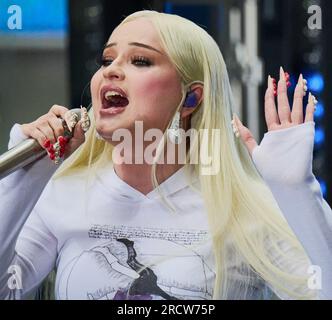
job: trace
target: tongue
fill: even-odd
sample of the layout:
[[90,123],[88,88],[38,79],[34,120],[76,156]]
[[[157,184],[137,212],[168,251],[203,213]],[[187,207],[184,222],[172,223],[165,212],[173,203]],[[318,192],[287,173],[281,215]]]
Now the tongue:
[[128,105],[129,102],[127,98],[119,96],[114,96],[109,102],[108,100],[108,105],[111,107],[124,107],[124,106]]

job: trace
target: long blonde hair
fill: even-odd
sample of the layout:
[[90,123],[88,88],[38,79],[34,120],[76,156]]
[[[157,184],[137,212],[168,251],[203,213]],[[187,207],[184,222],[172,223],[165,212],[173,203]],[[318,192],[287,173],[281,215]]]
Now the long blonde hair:
[[[234,274],[230,274],[230,259],[242,266],[237,274],[242,279],[240,291],[246,292],[252,283],[252,275],[259,277],[284,297],[295,298],[312,298],[315,294],[308,289],[305,267],[309,265],[309,261],[304,251],[283,217],[271,192],[257,171],[244,145],[234,136],[231,125],[233,105],[232,95],[225,63],[218,46],[207,32],[192,22],[179,16],[151,11],[139,11],[127,17],[121,24],[140,18],[149,19],[154,25],[159,34],[164,49],[180,75],[184,86],[194,81],[201,81],[204,85],[204,97],[202,103],[191,116],[191,127],[198,131],[202,129],[220,129],[220,138],[211,134],[208,139],[210,156],[221,164],[218,174],[211,175],[201,175],[202,163],[189,165],[199,178],[201,194],[204,200],[212,238],[216,272],[216,278],[213,299],[240,298],[242,293],[235,297],[228,292],[234,290]],[[93,115],[91,111],[92,126],[87,134],[85,143],[68,159],[62,165],[55,176],[56,177],[84,168],[98,167],[112,160],[112,145],[96,139],[96,131],[93,121]],[[197,154],[202,143],[199,136],[190,153]],[[154,166],[152,178],[155,186],[157,186]],[[296,270],[301,268],[303,272]]]

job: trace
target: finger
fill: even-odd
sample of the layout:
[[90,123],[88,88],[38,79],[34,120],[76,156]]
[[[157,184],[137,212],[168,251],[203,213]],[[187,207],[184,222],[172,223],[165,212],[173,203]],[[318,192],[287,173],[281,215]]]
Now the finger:
[[274,94],[274,89],[273,80],[271,76],[269,74],[268,79],[268,86],[265,95],[265,118],[267,125],[268,130],[270,130],[272,126],[274,126],[280,124],[278,114],[276,108]]
[[85,133],[81,126],[82,120],[80,120],[74,128],[73,133],[73,139],[84,142],[85,140]]
[[280,121],[281,124],[288,123],[292,122],[291,121],[291,116],[290,107],[287,94],[287,85],[285,73],[282,67],[280,67],[280,79],[278,83],[278,98],[277,96],[278,104],[278,113]]
[[56,116],[57,117],[59,117],[65,120],[68,128],[71,133],[72,130],[72,126],[73,128],[72,122],[70,119],[70,115],[71,113],[69,109],[65,107],[58,105],[53,105],[50,110],[49,113]]
[[69,110],[69,109],[63,106],[57,105],[53,105],[49,111],[49,113],[51,113],[58,117],[60,117],[64,119],[66,112],[70,111]]
[[69,157],[85,140],[85,133],[83,130],[81,126],[81,120],[80,120],[75,127],[73,131],[73,135],[71,139],[69,141],[64,151],[64,157],[65,159]]
[[55,116],[51,116],[48,121],[54,133],[54,135],[56,138],[64,135],[64,128],[62,124],[62,119],[58,118]]
[[44,144],[47,139],[49,139],[43,132],[36,127],[35,127],[31,133],[31,138],[35,139],[45,150]]
[[239,132],[241,139],[244,143],[248,150],[251,156],[254,149],[257,145],[257,143],[254,138],[252,134],[248,128],[244,126],[235,113],[233,116],[234,121],[235,119],[235,124]]
[[316,98],[310,93],[309,94],[308,103],[306,109],[305,122],[314,121],[314,113],[316,108],[317,102]]
[[43,133],[43,135],[53,143],[56,141],[56,136],[51,125],[49,121],[51,119],[47,118],[43,118],[45,119],[39,121],[36,125],[36,128]]
[[66,122],[68,128],[71,133],[78,121],[78,115],[72,111],[70,110],[66,112],[63,118]]
[[300,74],[295,90],[294,95],[293,105],[291,115],[291,121],[296,124],[300,124],[303,123],[303,98],[305,94],[306,88],[305,81],[303,78],[302,74]]

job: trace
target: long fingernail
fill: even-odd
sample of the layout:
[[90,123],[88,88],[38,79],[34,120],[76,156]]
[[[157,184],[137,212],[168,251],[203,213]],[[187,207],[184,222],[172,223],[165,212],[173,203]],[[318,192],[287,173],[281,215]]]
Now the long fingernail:
[[289,73],[284,71],[284,70],[281,66],[280,68],[280,81],[284,82],[286,86],[286,89],[290,87],[291,86],[290,77]]
[[318,101],[315,96],[312,95],[312,97],[314,105],[317,105],[318,103]]
[[303,84],[303,76],[301,73],[298,79],[298,83],[296,84],[301,85]]
[[241,120],[239,118],[236,113],[232,114],[234,115],[235,122],[237,125],[241,124]]
[[300,76],[299,76],[297,85],[302,91],[303,89],[303,96],[305,96],[307,91],[306,81],[307,80],[303,79],[303,75],[301,73]]
[[234,135],[238,138],[240,135],[239,130],[237,124],[237,117],[235,113],[233,113],[233,117],[232,122],[231,120]]
[[47,150],[50,154],[54,154],[55,153],[54,148],[52,143],[47,149]]
[[280,72],[279,76],[280,80],[286,81],[286,78],[284,70],[281,65],[280,68]]
[[43,144],[43,147],[47,149],[48,148],[50,147],[51,143],[49,139],[46,139]]
[[319,103],[318,102],[315,96],[310,93],[312,92],[309,92],[309,99],[308,97],[309,103],[316,105],[315,106]]
[[312,92],[309,92],[309,94],[308,103],[314,106],[314,111],[316,111],[318,102],[315,96],[310,93]]
[[276,80],[269,75],[268,78],[268,87],[270,90],[274,90],[273,91],[274,96],[277,96],[277,87]]

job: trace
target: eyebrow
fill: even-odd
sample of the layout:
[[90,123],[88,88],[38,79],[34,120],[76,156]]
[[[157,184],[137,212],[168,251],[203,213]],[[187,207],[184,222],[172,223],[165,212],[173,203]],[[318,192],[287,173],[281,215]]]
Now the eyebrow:
[[[163,53],[157,49],[149,45],[137,42],[132,42],[128,44],[131,46],[136,46],[144,48],[151,50],[152,50],[159,53],[163,55]],[[117,45],[117,43],[109,43],[104,46],[104,50],[106,49]]]

